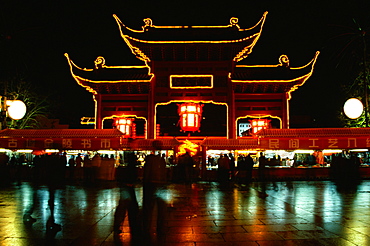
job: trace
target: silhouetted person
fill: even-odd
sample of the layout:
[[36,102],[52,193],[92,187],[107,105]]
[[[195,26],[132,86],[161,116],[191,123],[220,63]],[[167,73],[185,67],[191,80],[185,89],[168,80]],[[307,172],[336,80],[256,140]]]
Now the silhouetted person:
[[0,185],[3,185],[8,184],[9,180],[10,171],[9,170],[9,157],[5,154],[7,153],[0,153]]
[[69,172],[69,178],[71,181],[74,180],[75,176],[75,166],[76,164],[75,159],[73,155],[71,155],[68,161],[68,164],[69,168],[68,166]]
[[230,168],[230,172],[231,180],[234,180],[234,176],[235,164],[235,159],[233,155],[231,154],[233,153],[229,153],[229,156],[228,154],[230,161],[230,165],[229,163]]
[[95,182],[99,177],[99,173],[101,165],[102,159],[99,153],[96,153],[91,160],[92,170],[92,182]]
[[248,154],[245,159],[247,171],[246,174],[246,183],[248,183],[252,181],[253,168],[254,164],[253,158]]
[[75,159],[75,176],[76,180],[80,180],[83,179],[83,171],[82,166],[83,160],[80,153],[79,152]]
[[88,155],[85,155],[84,160],[83,172],[84,174],[84,181],[87,183],[92,183],[94,181],[93,174],[92,162]]
[[266,158],[262,152],[260,153],[259,162],[259,179],[263,181],[264,179],[265,181],[265,176],[266,162],[267,162]]
[[[154,232],[158,236],[157,241],[165,232],[164,223],[164,219],[166,212],[166,205],[164,201],[159,194],[165,187],[167,180],[167,175],[166,164],[163,158],[162,159],[159,155],[155,155],[152,153],[145,158],[145,161],[143,177],[143,234],[146,241],[146,245],[152,245],[152,236]],[[152,229],[156,228],[155,231]]]
[[130,228],[131,238],[131,245],[141,245],[141,227],[139,221],[139,208],[134,186],[137,181],[137,171],[136,167],[137,161],[136,155],[134,153],[130,153],[128,157],[128,164],[124,171],[124,174],[118,181],[120,185],[120,200],[115,212],[114,223],[114,237],[116,244],[120,245],[119,235],[122,231],[122,224],[127,216]]
[[192,180],[193,173],[192,173],[194,162],[189,152],[186,152],[186,153],[180,156],[178,162],[178,170],[179,172],[178,177],[179,181],[183,181],[186,183],[190,183]]
[[219,159],[218,160],[218,178],[219,182],[224,183],[228,181],[229,181],[230,164],[230,160],[227,155],[228,154],[221,154]]

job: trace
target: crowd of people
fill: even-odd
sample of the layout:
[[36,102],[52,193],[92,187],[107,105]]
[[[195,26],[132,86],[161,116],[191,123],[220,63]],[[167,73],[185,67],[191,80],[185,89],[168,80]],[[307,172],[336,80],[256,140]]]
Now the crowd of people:
[[31,161],[27,159],[25,154],[9,156],[5,153],[0,153],[0,181],[3,185],[12,181],[20,181],[25,177],[28,179],[32,179],[37,182],[43,182],[64,184],[65,180],[74,181],[79,181],[89,183],[94,183],[97,179],[111,180],[115,180],[115,164],[116,160],[114,156],[102,155],[98,153],[91,155],[84,155],[80,154],[67,156],[65,152],[61,153],[51,153],[39,155],[33,155]]

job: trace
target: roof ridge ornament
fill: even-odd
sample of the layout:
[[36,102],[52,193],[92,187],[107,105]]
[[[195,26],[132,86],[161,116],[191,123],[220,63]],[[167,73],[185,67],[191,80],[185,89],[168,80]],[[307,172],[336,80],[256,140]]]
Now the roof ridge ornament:
[[288,67],[289,67],[289,59],[287,55],[284,54],[279,57],[279,63],[281,63],[277,66]]
[[233,27],[237,27],[239,30],[240,28],[238,24],[238,18],[237,17],[233,17],[231,18],[230,19],[230,25]]
[[95,69],[100,69],[105,67],[105,58],[101,56],[99,56],[99,58],[98,56],[94,62],[95,66]]
[[143,20],[145,24],[143,27],[143,30],[146,31],[151,27],[153,27],[153,23],[151,18],[146,18]]

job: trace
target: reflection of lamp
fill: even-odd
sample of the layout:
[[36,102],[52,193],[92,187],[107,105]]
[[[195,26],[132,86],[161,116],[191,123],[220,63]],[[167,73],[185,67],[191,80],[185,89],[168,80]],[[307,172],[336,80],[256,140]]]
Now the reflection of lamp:
[[19,120],[23,118],[26,113],[27,108],[23,101],[17,100],[6,100],[6,105],[8,106],[7,110],[8,114],[9,117],[15,120]]
[[178,112],[180,116],[180,126],[183,132],[184,131],[190,131],[195,132],[193,131],[198,131],[200,127],[200,123],[202,112],[202,105],[198,103],[194,103],[191,102],[187,103],[183,103],[178,105]]
[[359,99],[355,98],[349,98],[345,103],[343,109],[346,116],[351,119],[356,119],[360,117],[363,112],[364,107],[362,103]]

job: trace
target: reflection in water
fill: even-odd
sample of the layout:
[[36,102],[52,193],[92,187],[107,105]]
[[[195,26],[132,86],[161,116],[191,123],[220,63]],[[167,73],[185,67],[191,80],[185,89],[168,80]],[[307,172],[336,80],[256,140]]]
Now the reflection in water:
[[[165,233],[165,228],[164,223],[166,214],[166,210],[167,206],[162,194],[165,192],[163,186],[154,184],[144,184],[143,191],[143,231],[146,243],[146,245],[150,245],[155,244],[156,239],[158,244],[160,240]],[[157,235],[157,238],[152,237]]]
[[124,221],[126,216],[128,217],[128,221],[129,223],[132,240],[132,244],[134,245],[139,243],[140,232],[139,215],[139,209],[135,191],[134,187],[131,185],[126,185],[120,188],[120,196],[119,203],[116,209],[114,219],[114,230],[116,243],[120,242],[119,234],[124,231],[122,225]]
[[[52,243],[56,235],[61,229],[61,225],[55,223],[54,215],[55,201],[55,189],[53,186],[49,186],[48,190],[49,194],[49,198],[48,203],[49,212],[48,218],[46,222],[46,229],[45,238],[47,243]],[[41,205],[39,200],[38,202],[38,193],[41,192],[39,186],[35,185],[36,186],[29,186],[30,189],[28,194],[32,194],[29,200],[23,215],[23,222],[27,230],[32,230],[32,226],[37,220],[32,215],[34,211],[40,209],[36,207]],[[44,198],[39,198],[42,199]]]
[[49,186],[49,199],[48,203],[50,211],[50,214],[46,224],[46,239],[48,240],[52,240],[59,231],[61,231],[61,225],[55,223],[54,215],[55,201],[55,189],[53,186]]

